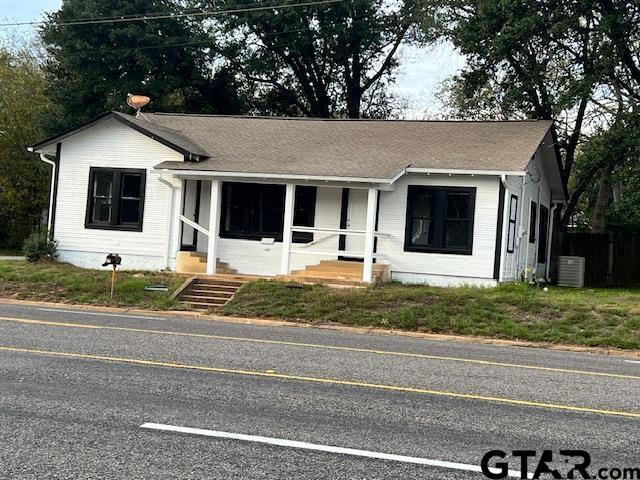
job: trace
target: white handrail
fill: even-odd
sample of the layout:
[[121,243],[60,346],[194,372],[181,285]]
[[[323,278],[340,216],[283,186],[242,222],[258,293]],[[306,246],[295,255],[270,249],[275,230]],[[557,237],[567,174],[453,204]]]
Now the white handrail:
[[[300,254],[313,255],[340,256],[356,258],[363,258],[365,257],[364,253],[360,252],[345,251],[335,250],[325,250],[327,251],[317,250],[292,249],[291,252],[292,254],[296,253]],[[372,256],[375,258],[381,258],[386,256],[383,254],[378,254],[376,253]]]
[[179,218],[180,220],[189,226],[199,231],[208,236],[210,235],[209,230],[208,230],[196,223],[190,220],[182,215],[180,215]]
[[303,243],[299,244],[301,249],[302,248],[306,248],[305,249],[318,244],[325,241],[333,238],[339,235],[340,234],[333,234],[319,238],[316,239],[308,243]]
[[[358,230],[334,228],[302,227],[304,226],[292,226],[291,230],[296,232],[319,233],[329,233],[347,235],[365,235],[367,231],[363,230]],[[390,235],[385,233],[379,232],[374,232],[375,236],[384,237]]]

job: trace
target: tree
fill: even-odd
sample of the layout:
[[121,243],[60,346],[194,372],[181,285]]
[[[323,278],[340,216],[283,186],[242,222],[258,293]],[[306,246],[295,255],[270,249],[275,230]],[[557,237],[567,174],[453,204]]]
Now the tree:
[[575,177],[577,182],[584,177],[590,176],[594,170],[604,170],[596,189],[586,192],[586,211],[591,210],[593,217],[591,231],[602,232],[611,227],[619,229],[640,229],[640,112],[628,114],[621,114],[609,128],[599,130],[581,152],[581,160],[576,167]]
[[[347,117],[374,116],[388,113],[386,106],[392,101],[386,87],[393,81],[398,49],[403,43],[416,40],[418,20],[424,18],[426,10],[417,8],[416,0],[402,0],[391,6],[381,0],[353,0],[340,2],[314,4],[300,8],[280,8],[220,15],[211,32],[218,43],[218,51],[226,61],[244,80],[257,85],[258,97],[266,100],[263,104],[269,114],[299,114],[317,117]],[[242,0],[240,6],[256,6],[256,1]],[[203,6],[210,9],[215,2],[204,0]],[[298,3],[291,0],[278,3]]]
[[46,85],[41,66],[30,50],[25,46],[17,49],[0,48],[0,131],[0,244],[9,247],[20,247],[22,242],[41,221],[43,211],[47,204],[50,176],[49,169],[37,156],[26,151],[25,145],[42,138],[41,126],[52,112],[51,105],[45,96]]
[[580,202],[580,198],[600,176],[612,170],[615,166],[598,163],[590,164],[590,175],[574,175],[576,162],[580,161],[580,149],[596,128],[609,125],[621,114],[633,108],[640,98],[636,73],[640,38],[638,5],[616,0],[523,0],[508,2],[497,0],[448,0],[442,10],[444,21],[441,27],[441,34],[452,41],[468,59],[467,68],[450,83],[451,105],[457,115],[483,117],[496,115],[504,117],[524,116],[531,112],[538,118],[555,120],[559,153],[563,163],[563,176],[566,182],[571,178],[572,193],[563,214],[561,226],[566,227]]
[[[236,113],[243,108],[234,77],[222,70],[212,77],[207,60],[206,40],[198,23],[182,16],[170,18],[130,20],[143,14],[175,15],[181,12],[179,4],[170,0],[115,0],[108,2],[97,0],[65,0],[60,10],[48,15],[47,22],[41,30],[41,36],[49,55],[47,67],[50,80],[49,94],[55,103],[61,107],[62,117],[52,129],[78,124],[106,110],[127,110],[125,102],[128,93],[146,94],[153,99],[148,109],[170,111]],[[104,23],[77,24],[65,25],[65,23],[91,18],[105,20]],[[127,21],[106,21],[114,18],[123,18]]]

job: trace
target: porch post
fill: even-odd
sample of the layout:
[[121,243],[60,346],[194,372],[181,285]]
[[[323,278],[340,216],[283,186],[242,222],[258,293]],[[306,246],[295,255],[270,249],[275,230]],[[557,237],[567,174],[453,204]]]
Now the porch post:
[[177,178],[179,185],[171,192],[175,195],[173,203],[173,213],[175,213],[173,225],[172,238],[172,247],[173,255],[177,262],[177,253],[180,251],[182,238],[181,237],[182,230],[180,216],[182,212],[183,189],[185,188],[184,179]]
[[207,262],[206,273],[209,275],[216,274],[218,236],[219,232],[221,196],[221,181],[214,179],[211,182],[211,188],[209,216],[209,230],[207,254]]
[[295,184],[286,184],[284,212],[284,218],[281,265],[280,272],[283,275],[289,275],[290,271],[290,254],[292,239],[292,228],[295,193]]
[[375,230],[375,222],[378,190],[373,187],[368,189],[367,209],[366,216],[365,232],[364,259],[362,280],[366,283],[371,283],[373,279],[373,261]]

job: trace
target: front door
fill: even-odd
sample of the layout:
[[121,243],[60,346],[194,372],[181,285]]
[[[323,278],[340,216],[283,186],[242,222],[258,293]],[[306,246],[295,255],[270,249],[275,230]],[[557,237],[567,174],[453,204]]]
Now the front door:
[[[183,216],[199,224],[200,209],[201,180],[184,180],[183,189]],[[181,222],[182,228],[181,251],[195,251],[197,248],[197,242],[198,236],[196,230],[189,226]]]
[[[367,197],[367,190],[361,189],[349,189],[349,198],[347,203],[346,230],[358,230],[363,231],[366,227]],[[345,242],[345,250],[348,252],[362,253],[364,250],[364,235],[346,235]]]

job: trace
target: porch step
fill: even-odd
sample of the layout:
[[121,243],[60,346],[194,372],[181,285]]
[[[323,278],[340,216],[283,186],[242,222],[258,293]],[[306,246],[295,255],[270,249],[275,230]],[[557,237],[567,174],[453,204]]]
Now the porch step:
[[277,275],[275,279],[286,282],[292,282],[310,284],[319,284],[331,286],[341,286],[360,287],[364,286],[361,277],[358,279],[338,278],[334,276],[307,276],[299,274],[292,275]]
[[[277,277],[286,280],[291,276],[293,281],[299,281],[305,283],[327,283],[356,285],[362,283],[363,263],[338,260],[323,260],[319,264],[307,266],[305,269],[293,271],[290,276]],[[372,270],[373,282],[384,281],[389,266],[380,264],[374,264]]]
[[[176,257],[176,272],[181,273],[206,274],[207,257],[206,253],[200,252],[183,251],[178,253]],[[216,274],[237,274],[237,271],[231,268],[228,263],[223,262],[218,259],[216,265]]]
[[203,311],[218,308],[226,304],[246,281],[236,278],[214,277],[209,277],[201,278],[195,277],[186,281],[176,292],[173,298],[188,304],[192,306],[192,308]]

